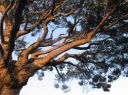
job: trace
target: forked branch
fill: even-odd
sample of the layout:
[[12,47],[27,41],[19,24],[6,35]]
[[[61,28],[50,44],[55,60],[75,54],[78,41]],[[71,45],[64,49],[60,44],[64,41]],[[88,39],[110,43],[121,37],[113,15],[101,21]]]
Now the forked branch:
[[3,31],[3,25],[6,15],[7,17],[7,12],[12,8],[14,4],[14,0],[12,0],[7,8],[4,13],[1,19],[0,24],[0,34],[1,42],[3,43],[4,42]]

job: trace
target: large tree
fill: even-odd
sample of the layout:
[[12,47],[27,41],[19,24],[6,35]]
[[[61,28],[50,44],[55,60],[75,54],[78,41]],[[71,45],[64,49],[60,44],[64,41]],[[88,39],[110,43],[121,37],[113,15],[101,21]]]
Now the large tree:
[[[83,86],[84,80],[90,80],[90,84],[97,88],[102,87],[107,92],[110,85],[106,83],[106,77],[102,77],[107,72],[108,78],[110,81],[113,80],[119,76],[122,69],[116,67],[118,67],[116,63],[121,66],[127,64],[127,56],[128,58],[127,49],[128,42],[127,37],[128,25],[128,0],[1,0],[0,3],[0,42],[0,95],[18,95],[23,86],[27,83],[28,79],[32,76],[39,70],[43,70],[50,69],[52,72],[52,67],[55,67],[59,75],[58,79],[63,81],[64,80],[68,80],[66,76],[71,77],[79,78],[80,80],[79,84]],[[80,50],[85,50],[82,54],[72,53],[65,52],[71,49]],[[76,64],[72,64],[74,63],[65,61],[69,58],[74,58],[80,61]],[[66,67],[67,73],[60,73],[58,69],[62,70]],[[110,72],[108,68],[111,68],[114,67],[111,76],[108,74]],[[63,28],[59,33],[57,30],[58,28]],[[79,45],[85,45],[89,45],[86,47]],[[29,41],[35,39],[34,41]],[[65,88],[67,86],[62,86]]]

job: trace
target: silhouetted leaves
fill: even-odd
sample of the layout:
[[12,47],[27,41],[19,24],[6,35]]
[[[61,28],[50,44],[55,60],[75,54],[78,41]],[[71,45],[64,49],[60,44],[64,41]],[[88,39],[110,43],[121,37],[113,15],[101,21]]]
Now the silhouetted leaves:
[[83,86],[83,81],[78,82],[79,85],[82,86]]
[[54,84],[55,89],[56,88],[59,88],[59,84]]

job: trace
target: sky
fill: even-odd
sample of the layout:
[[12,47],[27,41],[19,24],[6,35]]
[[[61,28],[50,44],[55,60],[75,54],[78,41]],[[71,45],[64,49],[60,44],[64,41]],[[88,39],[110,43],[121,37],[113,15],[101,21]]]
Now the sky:
[[75,80],[69,81],[70,87],[70,91],[66,93],[63,92],[63,90],[54,88],[54,83],[55,83],[54,79],[55,77],[53,73],[51,72],[47,72],[45,76],[42,81],[38,80],[38,79],[37,75],[35,75],[31,78],[29,80],[27,85],[23,87],[23,89],[21,91],[20,95],[43,95],[41,94],[46,95],[128,95],[128,78],[125,78],[121,77],[117,80],[112,83],[112,88],[111,86],[110,92],[105,92],[101,89],[96,89],[84,88],[78,85],[78,82]]

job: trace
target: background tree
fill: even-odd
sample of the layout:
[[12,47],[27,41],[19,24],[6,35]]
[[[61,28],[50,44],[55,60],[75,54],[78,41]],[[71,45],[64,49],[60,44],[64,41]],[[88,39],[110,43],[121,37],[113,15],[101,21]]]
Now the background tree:
[[[127,64],[128,58],[127,49],[128,45],[127,41],[128,37],[127,30],[128,32],[128,21],[127,23],[128,15],[128,0],[65,0],[0,0],[0,11],[1,15],[0,28],[0,75],[0,95],[18,95],[23,86],[27,83],[28,79],[35,74],[38,70],[42,70],[42,72],[37,74],[43,75],[43,71],[48,70],[52,71],[54,69],[51,67],[55,67],[58,73],[57,79],[62,81],[66,81],[71,78],[76,78],[80,80],[79,85],[86,85],[86,83],[90,83],[93,87],[100,88],[102,87],[105,91],[109,91],[110,85],[108,83],[118,78],[121,73],[127,76]],[[65,52],[71,49],[84,50],[83,54],[65,53]],[[73,58],[78,60],[77,64],[65,61],[69,58]],[[56,30],[59,28],[66,28],[66,31],[62,30],[58,34]],[[32,37],[35,36],[36,41],[27,41],[34,38]],[[62,85],[63,89],[67,89],[67,85]],[[63,71],[66,67],[67,72],[65,74]],[[79,45],[85,45],[89,45],[86,47]],[[60,69],[62,72],[59,72]]]

